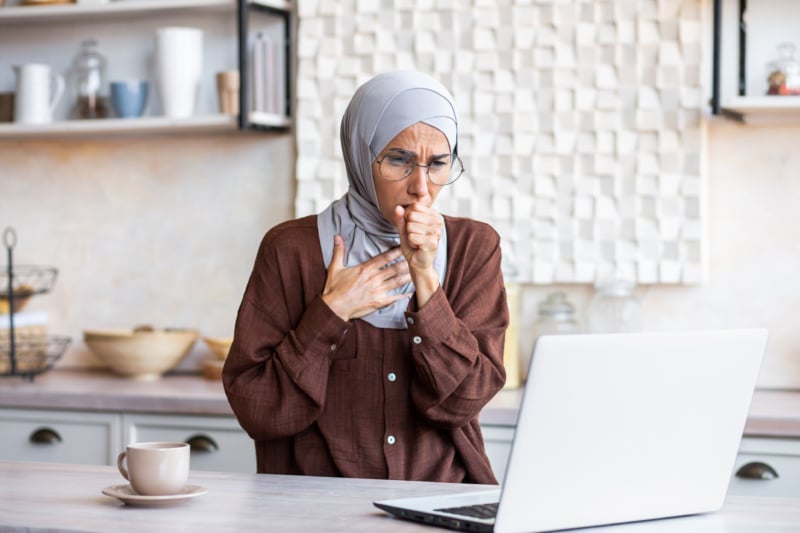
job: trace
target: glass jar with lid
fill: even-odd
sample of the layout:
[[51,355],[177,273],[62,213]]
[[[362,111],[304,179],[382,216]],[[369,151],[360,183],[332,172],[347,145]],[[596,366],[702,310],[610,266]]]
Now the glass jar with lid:
[[614,279],[601,281],[595,284],[596,291],[589,303],[587,310],[587,328],[590,333],[605,333],[641,331],[643,323],[642,316],[642,305],[634,293],[635,283],[630,281]]
[[516,280],[518,271],[507,255],[503,254],[502,270],[509,314],[509,323],[505,335],[503,361],[506,374],[506,380],[504,388],[511,389],[520,387],[521,383],[518,326],[520,307],[520,299],[521,287]]
[[[581,332],[575,311],[575,307],[567,298],[564,292],[557,291],[549,294],[538,305],[538,311],[537,318],[534,324],[534,340],[543,335],[564,334],[573,334]],[[533,352],[529,352],[522,360],[520,366],[524,380],[527,379],[527,374]]]
[[70,75],[75,101],[71,113],[72,118],[84,119],[105,118],[109,116],[109,103],[107,93],[105,76],[106,60],[97,50],[97,41],[92,38],[82,41],[80,50],[74,61]]
[[800,95],[800,63],[795,57],[796,48],[794,44],[786,42],[778,46],[779,57],[768,65],[768,84],[767,95]]

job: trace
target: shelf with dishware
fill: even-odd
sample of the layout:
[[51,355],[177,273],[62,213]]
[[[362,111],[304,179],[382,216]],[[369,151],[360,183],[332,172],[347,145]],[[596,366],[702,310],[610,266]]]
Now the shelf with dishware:
[[[286,0],[114,0],[109,2],[27,6],[15,5],[0,7],[0,47],[8,52],[0,62],[0,102],[0,139],[121,136],[156,133],[163,134],[221,133],[252,130],[286,133],[292,126],[291,76],[294,29],[293,3]],[[188,99],[197,99],[192,112],[174,113],[167,109],[164,74],[177,69],[159,67],[163,60],[161,30],[188,28],[196,29],[201,36],[199,87]],[[59,91],[44,88],[38,107],[51,107],[44,118],[20,119],[18,114],[21,69],[41,65],[56,77],[63,73],[63,98],[54,94]],[[78,113],[76,101],[83,96],[74,75],[79,55],[78,44],[84,49],[87,41],[96,43],[93,51],[103,59],[105,93],[83,99],[101,107],[98,112]],[[130,112],[122,111],[111,82],[120,85],[137,83],[145,85],[140,109]],[[266,37],[272,44],[268,82],[264,82],[264,66],[254,62],[255,46]],[[265,90],[265,85],[272,95],[269,108],[255,94],[255,89]],[[181,43],[178,63],[184,62],[185,49]],[[36,84],[46,85],[47,74],[42,74]]]
[[796,39],[796,22],[800,21],[800,4],[792,0],[772,0],[768,2],[756,0],[716,0],[714,4],[714,34],[711,107],[713,113],[751,125],[797,124],[800,120],[800,61],[795,52],[800,49],[800,40]]

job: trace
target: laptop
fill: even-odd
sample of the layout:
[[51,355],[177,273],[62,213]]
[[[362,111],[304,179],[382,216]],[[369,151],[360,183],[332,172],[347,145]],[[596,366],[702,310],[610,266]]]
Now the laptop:
[[502,488],[489,491],[465,488],[464,493],[374,501],[375,506],[397,517],[460,530],[500,532],[545,531],[603,525],[719,511],[724,502],[766,344],[766,329],[745,330],[567,335],[542,336],[536,341]]

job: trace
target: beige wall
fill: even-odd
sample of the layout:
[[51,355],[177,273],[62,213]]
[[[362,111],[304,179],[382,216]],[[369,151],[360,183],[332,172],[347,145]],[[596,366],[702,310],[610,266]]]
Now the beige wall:
[[[95,360],[81,342],[82,329],[150,324],[159,327],[194,327],[206,335],[223,336],[231,335],[236,312],[260,239],[269,226],[292,216],[294,143],[290,135],[238,134],[192,137],[159,137],[89,140],[0,141],[0,230],[12,225],[19,234],[14,263],[57,266],[61,272],[54,292],[33,299],[28,309],[47,311],[51,332],[73,336],[73,344],[59,365],[95,364]],[[208,355],[200,342],[182,366],[196,369],[197,359]]]
[[[759,384],[762,388],[800,388],[800,330],[797,326],[797,317],[800,312],[800,283],[796,280],[800,269],[800,154],[796,147],[796,135],[800,135],[800,128],[776,128],[743,126],[724,119],[713,119],[709,128],[708,242],[710,270],[708,283],[697,286],[675,286],[653,285],[639,288],[637,292],[644,306],[645,328],[662,330],[761,326],[768,328],[770,335]],[[536,314],[536,305],[553,287],[528,285],[524,293],[522,322],[532,324]],[[580,310],[584,310],[593,292],[590,286],[558,286],[565,290]],[[533,341],[528,330],[521,328],[521,350],[529,351]]]
[[[47,311],[53,332],[71,335],[75,341],[60,365],[95,365],[80,340],[83,328],[124,327],[142,323],[195,327],[209,335],[229,335],[259,240],[267,227],[293,215],[293,141],[287,136],[237,134],[232,136],[0,142],[0,227],[13,225],[18,231],[17,263],[51,264],[60,268],[60,278],[54,293],[36,298],[29,308]],[[646,286],[637,290],[645,309],[645,324],[648,329],[763,326],[770,329],[767,360],[761,378],[761,386],[800,388],[800,334],[795,322],[800,308],[800,284],[795,279],[800,269],[800,178],[800,153],[795,148],[800,128],[749,128],[722,119],[713,121],[709,129],[709,282],[699,286]],[[593,291],[589,285],[525,286],[521,325],[533,325],[536,303],[554,288],[565,289],[582,312]],[[520,351],[529,351],[533,343],[529,326],[520,328]],[[199,343],[182,368],[196,368],[197,360],[207,355]]]

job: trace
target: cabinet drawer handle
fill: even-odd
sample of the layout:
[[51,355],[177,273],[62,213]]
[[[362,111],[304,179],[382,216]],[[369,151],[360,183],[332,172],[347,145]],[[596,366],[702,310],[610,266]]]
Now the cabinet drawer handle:
[[219,447],[217,443],[209,436],[198,434],[190,437],[186,441],[190,446],[192,452],[198,452],[209,453],[218,451]]
[[36,430],[29,436],[29,441],[34,444],[39,444],[50,445],[62,442],[62,438],[58,432],[50,428],[44,427]]
[[778,473],[768,464],[761,462],[751,462],[744,465],[737,470],[736,475],[737,477],[745,479],[768,480],[778,478]]

